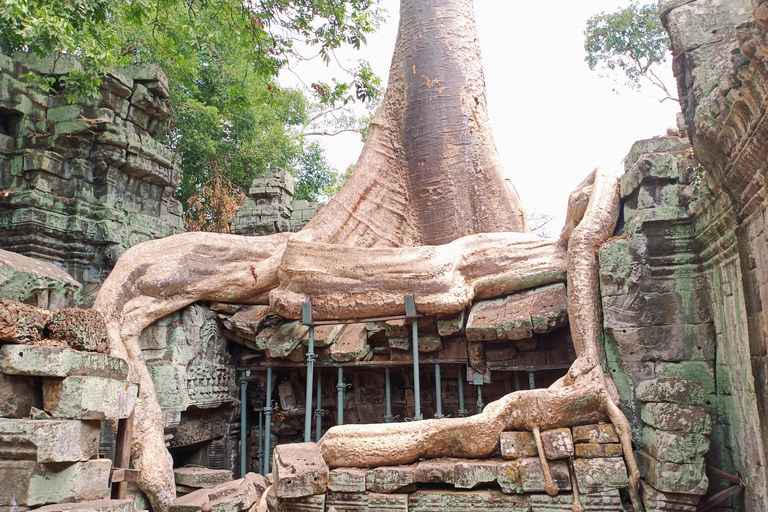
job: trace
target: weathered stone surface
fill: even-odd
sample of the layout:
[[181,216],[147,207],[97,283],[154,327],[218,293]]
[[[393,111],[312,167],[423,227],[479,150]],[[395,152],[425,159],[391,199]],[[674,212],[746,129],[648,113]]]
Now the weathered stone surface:
[[99,432],[99,423],[91,421],[48,420],[5,419],[0,421],[0,459],[13,460],[31,460],[43,463],[87,461],[98,455]]
[[623,457],[623,450],[620,444],[581,443],[580,443],[575,445],[575,456],[578,458],[600,458]]
[[668,403],[644,403],[641,407],[641,417],[644,422],[651,426],[662,430],[685,433],[697,433],[706,434],[710,433],[712,428],[710,416],[706,412],[701,406],[686,406]]
[[228,470],[219,470],[193,466],[191,467],[174,468],[174,475],[176,484],[196,488],[210,488],[227,482],[232,481],[232,472]]
[[643,430],[643,445],[644,451],[657,460],[664,462],[684,463],[688,462],[695,463],[704,459],[710,446],[710,440],[703,434],[688,434],[664,431],[646,426]]
[[[315,347],[327,347],[334,344],[339,338],[345,326],[342,324],[337,325],[321,325],[315,327],[314,336],[314,343]],[[307,333],[304,338],[304,343],[308,345],[309,334]]]
[[557,429],[552,429],[541,432],[541,438],[545,456],[549,459],[554,459],[567,458],[573,456],[574,448],[571,432],[569,428],[561,428]]
[[470,461],[457,463],[454,468],[454,487],[461,489],[471,489],[481,484],[496,481],[500,461],[487,460],[485,461]]
[[367,329],[363,322],[358,324],[350,324],[345,327],[337,341],[331,348],[331,356],[334,361],[341,362],[346,362],[362,360],[371,354],[371,349],[367,340]]
[[608,423],[578,426],[572,428],[573,443],[618,443],[619,439],[612,424]]
[[538,451],[533,434],[530,432],[520,431],[522,432],[502,432],[500,439],[501,454],[504,459],[514,459],[528,457],[534,457],[538,455]]
[[46,330],[52,339],[63,341],[70,347],[77,350],[91,351],[107,354],[109,349],[106,334],[106,326],[103,319],[98,311],[90,309],[70,308],[64,308],[53,313],[46,325]]
[[665,402],[684,405],[705,405],[704,391],[700,383],[684,379],[670,378],[658,378],[656,379],[644,381],[638,384],[635,394],[637,400],[645,402]]
[[696,464],[679,464],[659,461],[642,451],[637,451],[636,456],[641,475],[649,485],[658,490],[666,492],[702,495],[706,493],[709,483],[705,471],[705,464],[701,462]]
[[431,459],[417,463],[414,470],[413,479],[415,483],[437,483],[454,484],[454,471],[456,464],[461,461],[454,459]]
[[204,506],[212,512],[239,512],[250,509],[253,505],[257,503],[268,484],[263,476],[252,473],[247,473],[244,478],[224,483],[212,488],[203,488],[178,498],[171,503],[169,512],[200,512]]
[[340,492],[349,493],[356,492],[361,493],[366,491],[366,478],[367,470],[358,468],[337,468],[329,472],[328,490],[334,492]]
[[408,512],[461,512],[480,511],[527,512],[531,511],[531,496],[512,496],[493,490],[463,491],[465,492],[434,490],[420,490],[408,496]]
[[275,490],[278,498],[293,498],[324,493],[327,486],[329,475],[329,469],[322,456],[319,449],[315,443],[297,443],[278,445],[274,451],[274,468]]
[[27,377],[11,375],[0,373],[0,417],[9,418],[23,418],[28,417],[31,409],[35,404],[35,399],[32,380]]
[[580,492],[586,494],[598,493],[608,490],[627,487],[628,483],[628,476],[625,463],[623,458],[594,458],[590,459],[575,459],[573,462],[573,467],[578,486]]
[[134,500],[127,499],[121,500],[104,499],[106,500],[98,500],[79,503],[64,503],[49,505],[35,509],[41,512],[136,512],[136,506]]
[[411,489],[414,482],[414,466],[383,466],[368,471],[366,478],[366,490],[376,493],[390,493],[405,489]]
[[40,308],[52,310],[73,306],[81,288],[81,284],[74,280],[70,275],[53,264],[12,252],[0,249],[0,298],[8,299],[34,305]]
[[38,341],[42,338],[41,334],[43,329],[50,318],[51,313],[35,307],[25,304],[6,299],[0,298],[0,341],[25,344]]
[[[497,480],[504,493],[544,492],[546,490],[544,476],[539,457],[534,458],[523,458],[499,464],[497,468]],[[549,465],[553,480],[560,491],[571,490],[571,480],[566,460],[552,460]]]
[[325,512],[325,507],[326,495],[324,494],[295,498],[286,498],[282,499],[280,508],[281,512]]
[[43,393],[44,409],[54,417],[61,418],[91,420],[128,418],[133,410],[136,401],[138,385],[119,380],[96,377],[86,377],[72,376],[61,380],[45,379],[43,383]]
[[662,492],[643,482],[643,495],[646,511],[653,512],[696,512],[701,498],[699,495]]
[[463,310],[457,314],[448,316],[438,316],[437,323],[438,334],[442,337],[446,337],[456,335],[462,333],[464,330],[464,326],[467,317],[466,310]]
[[0,461],[0,505],[12,505],[16,504],[30,506],[75,501],[103,500],[109,495],[108,483],[111,466],[111,461],[107,459],[96,459],[85,462],[78,462],[70,464],[43,464],[32,461]]
[[326,510],[330,511],[334,509],[338,512],[358,512],[362,510],[380,511],[405,512],[409,511],[409,494],[351,493],[328,493],[326,497]]
[[565,287],[559,283],[511,295],[498,299],[477,302],[471,309],[466,328],[467,338],[471,341],[515,340],[531,338],[534,332],[545,333],[567,324],[567,313]]
[[[624,512],[625,508],[623,504],[618,490],[612,490],[599,493],[580,496],[580,502],[587,512]],[[573,494],[559,494],[555,497],[544,494],[531,494],[531,508],[532,512],[573,512],[573,504],[574,498]]]
[[78,351],[63,347],[28,345],[9,345],[0,346],[0,371],[7,374],[46,377],[88,376],[110,378],[120,380],[126,379],[128,375],[128,365],[125,360],[104,354]]

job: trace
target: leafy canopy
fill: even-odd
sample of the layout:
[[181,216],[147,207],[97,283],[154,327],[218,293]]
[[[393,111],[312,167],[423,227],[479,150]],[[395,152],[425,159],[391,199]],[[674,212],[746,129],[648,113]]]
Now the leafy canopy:
[[586,54],[585,60],[591,70],[599,69],[610,72],[621,71],[627,79],[626,85],[634,89],[640,89],[642,79],[648,80],[655,86],[660,88],[665,95],[663,99],[674,99],[664,84],[654,72],[654,66],[664,62],[670,43],[669,38],[660,21],[656,4],[640,5],[637,0],[626,7],[611,13],[601,13],[591,17],[587,21],[584,46]]

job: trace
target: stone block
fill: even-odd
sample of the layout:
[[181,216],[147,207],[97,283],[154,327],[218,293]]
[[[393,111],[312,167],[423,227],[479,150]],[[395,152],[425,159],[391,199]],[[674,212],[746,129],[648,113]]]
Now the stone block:
[[[589,512],[624,512],[625,510],[618,490],[611,490],[596,494],[586,495],[580,495],[580,503],[585,510]],[[544,494],[533,494],[531,497],[531,510],[537,512],[573,512],[573,502],[574,498],[573,494],[559,494],[556,496],[551,496]]]
[[641,404],[641,419],[647,424],[661,430],[684,433],[695,433],[706,434],[710,433],[712,428],[710,416],[706,412],[701,406],[693,406],[654,402]]
[[228,470],[219,470],[193,466],[191,467],[174,468],[174,478],[176,484],[196,488],[210,488],[232,481],[232,472]]
[[50,317],[51,313],[42,309],[8,299],[0,298],[0,341],[25,344],[26,343],[32,343],[40,340],[42,331]]
[[459,492],[444,490],[420,490],[408,496],[408,512],[472,512],[476,511],[521,512],[531,512],[531,496],[508,495],[495,490],[484,490]]
[[328,491],[350,493],[356,492],[361,493],[366,491],[366,478],[367,470],[358,468],[337,468],[329,472]]
[[276,329],[274,333],[270,337],[266,344],[266,355],[271,358],[287,357],[301,342],[301,340],[308,330],[308,327],[302,324],[298,320],[285,323]]
[[96,459],[85,462],[46,464],[30,461],[0,461],[0,505],[17,505],[29,506],[76,501],[102,500],[108,496],[111,461],[107,459]]
[[575,444],[575,456],[578,458],[602,458],[623,457],[623,450],[620,444],[583,443],[582,443]]
[[50,338],[64,342],[70,347],[77,350],[91,351],[105,354],[108,353],[108,345],[106,333],[106,326],[100,313],[96,310],[75,308],[63,308],[53,313],[46,326]]
[[76,281],[66,272],[53,264],[10,251],[0,250],[0,297],[16,301],[29,302],[31,298],[38,307],[50,310],[54,310],[73,305],[82,285]]
[[274,449],[274,474],[276,495],[280,498],[292,498],[325,493],[329,476],[329,469],[323,458],[318,446],[314,443],[296,443],[279,445]]
[[[322,325],[315,327],[314,336],[314,345],[319,348],[323,347],[327,347],[334,344],[339,338],[344,328],[343,324],[339,325]],[[303,340],[304,344],[308,346],[309,334],[307,333]]]
[[247,510],[254,506],[268,486],[266,479],[262,475],[247,473],[244,478],[224,483],[212,488],[203,488],[178,498],[171,503],[169,512],[201,512],[204,505],[212,512],[239,512]]
[[613,425],[609,423],[601,423],[599,424],[576,426],[572,428],[572,434],[574,443],[618,443],[619,439],[617,434]]
[[371,354],[371,349],[367,339],[367,329],[363,322],[358,324],[347,324],[337,340],[331,347],[331,356],[334,361],[341,362],[348,362],[362,360]]
[[579,491],[584,494],[588,494],[597,493],[613,489],[623,488],[628,486],[628,476],[625,463],[623,458],[593,458],[591,459],[574,459],[573,464],[574,473],[578,485]]
[[136,512],[136,508],[135,501],[131,499],[126,499],[120,500],[114,499],[105,499],[78,503],[64,503],[49,505],[35,509],[36,511],[45,512]]
[[[497,474],[497,480],[504,493],[542,492],[546,490],[543,470],[539,458],[523,458],[499,464]],[[554,460],[549,462],[552,478],[560,491],[571,490],[571,481],[566,460]]]
[[86,376],[110,378],[124,381],[128,376],[128,365],[126,361],[120,358],[98,353],[77,351],[66,347],[27,345],[2,345],[0,349],[0,372],[13,375],[22,375],[40,377],[51,377]]
[[466,310],[463,310],[455,315],[438,316],[437,321],[437,327],[439,336],[446,337],[461,334],[464,329],[464,325],[466,321]]
[[280,508],[281,512],[325,512],[326,495],[324,494],[295,498],[286,498],[282,499]]
[[557,429],[552,429],[541,432],[541,439],[545,456],[549,459],[554,459],[567,458],[573,456],[574,447],[570,428],[559,428]]
[[455,459],[431,459],[417,463],[414,472],[413,480],[417,483],[437,483],[454,484],[454,470],[455,466],[459,460]]
[[98,455],[99,433],[99,422],[92,421],[5,419],[0,422],[0,459],[11,460],[31,460],[43,463],[74,462],[90,460]]
[[698,382],[683,379],[668,377],[662,377],[656,379],[644,381],[639,383],[635,391],[635,396],[637,400],[644,402],[664,402],[683,405],[705,405],[705,398],[703,388]]
[[456,463],[454,469],[454,487],[462,489],[471,489],[481,484],[497,481],[498,466],[502,463],[500,461],[486,460],[484,461],[470,461]]
[[699,495],[672,493],[663,492],[655,489],[645,482],[642,483],[643,493],[643,499],[646,511],[653,512],[696,512],[698,509],[698,505],[701,498]]
[[654,488],[664,492],[703,495],[707,492],[709,482],[705,472],[705,466],[703,462],[695,464],[680,464],[665,462],[661,462],[642,451],[636,451],[636,457],[641,476],[645,479],[648,484]]
[[538,451],[533,434],[531,432],[519,431],[513,432],[503,432],[500,436],[500,442],[501,454],[504,459],[513,459],[529,457],[534,457],[538,455]]
[[693,463],[703,461],[710,446],[710,441],[704,434],[688,434],[664,431],[645,426],[643,430],[643,443],[644,451],[657,460],[665,462],[685,463],[689,462]]
[[413,487],[414,481],[414,466],[382,466],[368,471],[366,477],[366,490],[376,493],[389,493],[405,489],[410,491]]
[[0,417],[9,418],[24,418],[28,417],[32,407],[36,406],[32,379],[23,376],[7,375],[0,372]]
[[44,409],[54,417],[59,418],[88,420],[117,419],[127,418],[132,412],[136,401],[138,385],[124,381],[98,377],[87,377],[74,376],[61,379],[44,379],[43,384],[43,395]]

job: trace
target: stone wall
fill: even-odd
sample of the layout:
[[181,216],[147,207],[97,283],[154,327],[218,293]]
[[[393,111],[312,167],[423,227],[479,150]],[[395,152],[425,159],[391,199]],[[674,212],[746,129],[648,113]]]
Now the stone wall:
[[31,71],[58,79],[80,65],[72,58],[61,56],[41,60],[29,54],[0,55],[0,247],[57,264],[83,285],[83,300],[86,305],[91,303],[99,286],[123,251],[138,242],[170,235],[182,230],[180,204],[172,198],[180,179],[179,157],[154,139],[161,124],[171,116],[166,76],[156,65],[146,65],[123,68],[102,76],[101,98],[70,105],[63,96],[42,93],[26,82],[22,75]]

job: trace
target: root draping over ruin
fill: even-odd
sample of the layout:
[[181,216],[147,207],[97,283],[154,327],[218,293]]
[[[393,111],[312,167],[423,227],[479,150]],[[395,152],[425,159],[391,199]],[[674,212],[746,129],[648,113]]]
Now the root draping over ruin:
[[172,460],[165,447],[160,406],[139,345],[140,332],[156,320],[199,300],[270,305],[285,317],[298,318],[302,303],[311,300],[315,318],[351,319],[404,313],[403,295],[414,295],[420,313],[454,313],[470,306],[471,302],[567,279],[571,333],[578,358],[566,376],[550,388],[513,393],[487,406],[483,413],[469,418],[432,420],[401,424],[334,427],[320,442],[329,465],[365,466],[406,462],[421,457],[453,456],[480,457],[493,453],[501,431],[511,428],[533,430],[610,419],[620,433],[636,504],[638,474],[632,453],[629,425],[616,405],[617,391],[600,366],[600,306],[596,248],[613,234],[618,213],[617,179],[593,172],[571,197],[566,228],[558,240],[542,240],[529,234],[528,224],[514,188],[505,180],[489,127],[483,79],[471,0],[403,0],[398,38],[385,97],[355,169],[341,191],[300,233],[254,238],[206,233],[187,233],[138,245],[125,252],[104,284],[94,306],[106,317],[111,352],[130,361],[132,378],[141,384],[133,436],[132,461],[142,471],[140,484],[156,512],[166,511],[175,494]]

